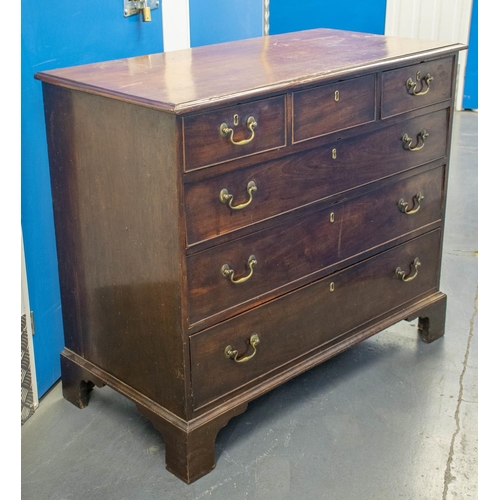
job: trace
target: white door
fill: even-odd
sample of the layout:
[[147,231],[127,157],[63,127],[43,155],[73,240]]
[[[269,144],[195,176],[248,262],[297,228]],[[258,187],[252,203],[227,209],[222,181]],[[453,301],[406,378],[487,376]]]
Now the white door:
[[[453,42],[468,44],[473,0],[387,0],[385,35],[394,36]],[[459,52],[459,63],[455,104],[457,109],[462,109],[462,105],[466,63],[467,59],[467,50]]]

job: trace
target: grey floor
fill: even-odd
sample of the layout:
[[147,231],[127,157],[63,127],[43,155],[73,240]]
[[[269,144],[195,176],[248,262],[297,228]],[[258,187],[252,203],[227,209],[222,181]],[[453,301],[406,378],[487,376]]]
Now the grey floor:
[[107,388],[93,390],[89,407],[81,411],[62,399],[59,383],[42,400],[36,413],[22,428],[22,498],[28,500],[113,500],[172,499],[178,500],[219,499],[307,500],[326,499],[353,500],[383,499],[424,500],[477,499],[478,370],[477,293],[478,274],[477,211],[477,142],[478,114],[473,112],[455,113],[441,289],[448,294],[447,328],[445,337],[427,346],[419,340],[415,323],[400,323],[251,403],[244,414],[231,420],[219,434],[216,443],[217,469],[191,485],[186,485],[164,469],[164,453],[161,437],[128,400]]

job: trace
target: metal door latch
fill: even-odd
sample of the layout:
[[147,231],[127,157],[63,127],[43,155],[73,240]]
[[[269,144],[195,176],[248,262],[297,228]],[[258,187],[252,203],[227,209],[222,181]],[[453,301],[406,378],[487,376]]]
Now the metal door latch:
[[124,17],[129,17],[137,14],[142,13],[143,22],[147,22],[151,21],[151,10],[155,9],[159,7],[159,0],[135,0],[137,1],[124,0]]

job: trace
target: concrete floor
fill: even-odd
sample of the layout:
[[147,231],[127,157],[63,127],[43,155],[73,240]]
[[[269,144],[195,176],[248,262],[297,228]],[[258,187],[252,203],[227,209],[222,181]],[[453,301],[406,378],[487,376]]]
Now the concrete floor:
[[214,499],[310,500],[323,499],[358,500],[420,500],[477,499],[477,429],[478,425],[477,244],[477,140],[478,114],[471,112],[455,113],[441,290],[448,294],[446,337],[427,346],[418,339],[416,324],[403,322],[356,346],[251,403],[245,413],[235,418],[219,433],[216,443],[217,467],[211,473],[188,486],[165,470],[162,439],[150,423],[137,412],[134,404],[108,388],[93,390],[89,407],[81,411],[62,399],[59,383],[42,400],[36,414],[22,427],[22,498],[26,500],[123,500],[162,499],[183,500]]

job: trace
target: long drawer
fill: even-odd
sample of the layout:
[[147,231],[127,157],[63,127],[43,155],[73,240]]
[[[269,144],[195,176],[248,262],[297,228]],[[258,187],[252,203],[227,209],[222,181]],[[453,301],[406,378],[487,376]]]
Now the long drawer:
[[[441,231],[438,229],[400,245],[312,284],[199,333],[190,338],[192,380],[194,407],[198,408],[223,395],[238,388],[335,339],[339,339],[350,331],[399,306],[436,289],[438,283]],[[251,356],[246,362],[240,362],[243,358]]]
[[[188,246],[297,208],[346,190],[374,181],[445,156],[448,118],[448,108],[436,112],[348,139],[341,140],[326,146],[291,155],[277,160],[234,171],[197,182],[185,184],[185,203]],[[408,143],[402,140],[405,134],[416,142],[410,148],[421,148],[413,151],[408,148]],[[424,140],[416,139],[423,129],[428,134]]]
[[191,324],[240,304],[253,301],[258,297],[289,283],[415,230],[440,219],[442,215],[442,206],[444,167],[439,167],[395,182],[387,183],[360,196],[330,205],[318,211],[188,256],[187,263],[189,318]]

